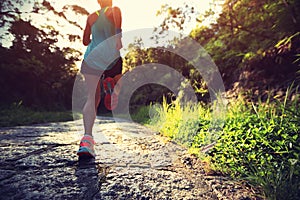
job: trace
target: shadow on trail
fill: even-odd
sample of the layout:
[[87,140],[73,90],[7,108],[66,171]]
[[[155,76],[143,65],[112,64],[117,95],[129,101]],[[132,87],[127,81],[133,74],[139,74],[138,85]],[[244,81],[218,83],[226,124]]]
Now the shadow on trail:
[[93,199],[93,198],[99,191],[99,179],[97,167],[96,162],[95,164],[95,159],[89,158],[78,159],[78,164],[76,169],[75,171],[75,175],[77,179],[76,181],[79,187],[81,196],[80,194],[79,198],[82,199]]
[[78,164],[75,171],[75,175],[77,179],[76,181],[79,187],[81,195],[77,198],[82,199],[87,199],[85,200],[93,199],[99,194],[101,186],[102,183],[105,182],[106,176],[108,172],[108,168],[104,167],[100,167],[100,165],[96,163],[95,158],[90,158],[84,157],[78,159]]

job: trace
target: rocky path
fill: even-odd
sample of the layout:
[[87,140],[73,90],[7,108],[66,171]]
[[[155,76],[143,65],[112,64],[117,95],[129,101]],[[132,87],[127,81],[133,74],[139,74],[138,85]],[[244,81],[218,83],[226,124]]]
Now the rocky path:
[[111,118],[99,118],[96,122],[94,135],[96,143],[96,159],[79,163],[76,153],[82,131],[82,120],[77,121],[0,129],[0,164],[0,199],[105,199],[111,200],[122,199],[241,199],[255,199],[252,191],[244,186],[225,177],[217,176],[210,176],[205,174],[201,162],[187,154],[186,149],[176,144],[140,125],[121,121],[116,122]]

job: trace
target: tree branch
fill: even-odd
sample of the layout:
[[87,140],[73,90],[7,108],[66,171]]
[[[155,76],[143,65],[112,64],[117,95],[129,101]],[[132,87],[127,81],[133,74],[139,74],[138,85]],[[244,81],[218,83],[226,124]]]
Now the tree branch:
[[4,15],[8,15],[13,16],[13,15],[9,13],[22,14],[22,12],[18,11],[0,11],[0,14],[2,18]]

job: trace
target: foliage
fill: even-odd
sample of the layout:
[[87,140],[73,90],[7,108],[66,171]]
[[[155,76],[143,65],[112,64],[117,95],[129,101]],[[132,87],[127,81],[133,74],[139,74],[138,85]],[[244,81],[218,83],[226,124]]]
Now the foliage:
[[[193,149],[201,149],[208,144],[215,144],[213,149],[209,153],[209,159],[216,169],[220,170],[237,178],[246,179],[260,188],[268,199],[299,199],[300,184],[300,148],[299,99],[296,91],[293,99],[288,91],[284,101],[273,102],[269,100],[250,103],[242,99],[230,102],[223,129],[217,133],[218,141],[214,140],[209,132],[209,124],[211,120],[210,109],[205,106],[197,105],[191,110],[190,104],[183,108],[177,102],[163,103],[162,107],[157,107],[158,115],[151,121],[152,125],[163,134]],[[195,27],[190,36],[200,43],[210,54],[220,70],[227,87],[233,82],[240,80],[242,70],[248,70],[255,76],[246,78],[245,89],[252,89],[254,85],[259,85],[258,90],[265,88],[279,87],[294,80],[299,80],[296,73],[299,69],[299,49],[300,5],[299,1],[293,0],[289,1],[281,0],[270,1],[266,0],[225,0],[222,12],[217,20],[209,25],[203,25]],[[167,29],[170,25],[177,24],[172,19],[172,13],[180,12],[174,17],[187,17],[182,15],[183,10],[166,7],[167,17],[161,27]],[[201,77],[188,76],[191,82],[196,81],[201,82]],[[186,65],[182,64],[174,68],[182,73]],[[216,13],[211,9],[204,17],[208,17]],[[190,119],[196,113],[197,117]]]
[[2,0],[0,3],[0,27],[3,27],[18,19],[23,18],[24,13],[25,14],[36,14],[43,15],[48,13],[51,12],[55,15],[64,20],[68,23],[81,29],[83,28],[75,21],[72,21],[65,15],[66,11],[70,10],[76,14],[82,15],[86,15],[85,16],[89,14],[85,9],[79,6],[75,5],[65,5],[62,9],[62,11],[57,11],[52,5],[53,1],[41,0]]
[[[238,66],[244,63],[249,63],[249,61],[260,59],[264,56],[262,53],[270,48],[274,47],[276,43],[284,37],[292,35],[299,31],[300,23],[300,14],[299,16],[300,4],[296,1],[289,1],[289,2],[278,0],[272,2],[265,0],[242,0],[240,1],[226,0],[223,6],[222,12],[216,22],[206,27],[195,28],[191,33],[191,36],[199,41],[212,56],[217,64],[222,69],[232,66]],[[207,17],[215,12],[209,12],[203,17]]]
[[[62,48],[57,46],[58,38],[62,35],[48,21],[39,27],[33,25],[32,21],[28,20],[28,16],[34,15],[42,15],[46,13],[51,12],[60,18],[75,26],[79,26],[76,22],[72,22],[64,15],[63,11],[70,9],[74,12],[81,15],[88,15],[87,11],[77,6],[71,5],[66,5],[61,12],[56,11],[49,1],[17,1],[5,0],[0,2],[0,24],[7,29],[9,33],[13,36],[12,47],[0,47],[0,52],[2,56],[0,64],[1,73],[0,80],[1,87],[0,92],[1,98],[0,103],[6,105],[16,102],[22,101],[26,107],[38,108],[53,110],[71,108],[71,97],[73,84],[77,70],[75,64],[81,56],[81,52],[69,47]],[[67,35],[72,43],[80,38],[78,35]]]
[[299,170],[295,168],[300,167],[297,160],[291,159],[288,163],[282,162],[277,166],[275,166],[271,163],[266,164],[261,170],[261,168],[257,169],[256,166],[249,166],[251,170],[247,175],[246,180],[248,180],[252,183],[258,185],[262,190],[266,198],[273,200],[278,199],[278,200],[282,199],[293,200],[299,199],[300,194],[299,191]]
[[149,116],[149,106],[142,106],[137,109],[135,109],[135,111],[131,116],[133,121],[138,122],[136,123],[146,124],[148,123],[150,119]]
[[283,101],[250,103],[240,98],[236,100],[231,100],[226,115],[226,120],[222,130],[215,132],[219,138],[216,141],[209,132],[210,122],[213,116],[210,114],[211,109],[197,104],[192,110],[190,104],[181,108],[178,103],[169,104],[165,103],[159,111],[156,119],[151,121],[153,126],[163,134],[170,137],[174,140],[192,148],[193,152],[198,148],[198,152],[204,147],[209,144],[215,144],[207,155],[214,168],[232,176],[236,178],[247,179],[251,183],[261,188],[267,198],[272,199],[296,199],[300,197],[299,191],[300,175],[300,121],[299,96],[296,90],[294,95],[291,95],[291,91],[287,91],[286,97]]
[[[167,51],[165,47],[159,48],[143,48],[143,44],[141,40],[136,40],[135,43],[129,45],[129,51],[124,58],[123,62],[124,66],[124,73],[132,70],[136,67],[141,65],[145,65],[151,63],[158,63],[172,68],[178,72],[184,77],[188,80],[188,84],[190,84],[195,91],[196,95],[200,98],[205,99],[204,97],[207,97],[208,92],[206,84],[201,77],[200,72],[193,67],[190,63],[180,56],[172,52],[172,48],[178,48],[178,43],[173,46],[169,46]],[[147,86],[142,87],[135,93],[139,95],[138,97],[133,97],[132,103],[137,102],[142,102],[137,100],[140,99],[144,100],[142,105],[149,105],[149,103],[154,101],[158,102],[162,102],[162,96],[170,96],[170,92],[167,88],[159,87],[159,85],[151,84],[145,85]],[[163,78],[159,76],[156,79]],[[141,78],[141,76],[136,78]],[[150,101],[146,100],[150,99]]]
[[185,29],[186,22],[191,21],[191,17],[189,17],[195,13],[195,8],[185,3],[184,2],[184,6],[176,8],[174,8],[171,6],[167,4],[162,5],[160,10],[158,10],[156,15],[158,16],[160,15],[164,15],[164,18],[162,23],[158,27],[154,29],[154,32],[158,33],[158,35],[154,35],[154,37],[157,41],[159,39],[160,35],[164,34],[165,31],[173,28],[174,29],[178,29],[179,31],[183,31],[184,27]]
[[266,196],[271,199],[296,199],[299,195],[300,165],[299,161],[300,153],[300,136],[299,138],[300,125],[298,120],[300,115],[299,111],[298,98],[288,102],[286,97],[285,102],[250,104],[242,101],[231,105],[228,112],[227,121],[221,136],[214,148],[210,154],[213,163],[220,169],[236,177],[242,177],[250,180],[254,183],[261,186]]
[[[201,44],[208,53],[219,68],[226,88],[234,88],[234,82],[240,82],[240,86],[247,90],[254,90],[258,89],[261,95],[266,89],[285,88],[292,82],[299,79],[299,74],[296,73],[300,71],[298,60],[300,39],[299,31],[300,23],[300,2],[295,0],[289,1],[275,0],[277,1],[259,0],[227,0],[223,2],[221,14],[218,14],[213,3],[211,9],[202,16],[195,17],[196,10],[191,6],[187,5],[182,7],[177,8],[167,5],[163,5],[157,14],[165,17],[161,24],[158,26],[153,36],[153,40],[158,40],[158,37],[164,37],[165,31],[170,29],[171,25],[177,27],[180,31],[184,26],[186,22],[193,18],[201,23],[191,31],[189,36]],[[173,68],[189,80],[195,91],[199,100],[206,101],[208,95],[206,83],[203,80],[200,73],[179,56],[159,49],[151,48],[147,49],[143,48],[143,41],[139,40],[130,47],[130,51],[125,57],[125,65],[128,71],[139,65],[153,62],[167,65]],[[176,38],[169,44],[175,48],[185,38]],[[212,20],[210,24],[201,24],[204,20],[218,15],[216,20]],[[250,74],[244,78],[243,73]],[[219,1],[215,0],[214,3],[219,5]],[[142,96],[147,94],[145,91]]]
[[0,93],[2,97],[1,102],[6,104],[12,102],[19,101],[23,101],[25,106],[31,106],[42,107],[50,109],[61,107],[70,107],[69,103],[71,98],[72,87],[76,72],[71,66],[74,66],[75,59],[67,59],[65,56],[65,52],[56,47],[55,46],[55,39],[51,39],[51,37],[55,38],[57,34],[49,35],[33,26],[28,22],[22,20],[14,21],[11,27],[11,33],[15,35],[15,39],[13,41],[13,45],[10,49],[4,48],[0,49],[2,55],[5,55],[0,64],[1,74],[1,80],[2,86]]

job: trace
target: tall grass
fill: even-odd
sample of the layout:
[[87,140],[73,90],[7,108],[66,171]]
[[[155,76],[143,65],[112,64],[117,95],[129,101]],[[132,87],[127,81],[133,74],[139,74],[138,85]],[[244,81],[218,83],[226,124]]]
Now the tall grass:
[[202,147],[215,141],[215,145],[207,155],[214,168],[237,178],[245,179],[260,188],[267,199],[300,199],[300,111],[298,89],[292,95],[290,90],[287,90],[285,98],[281,101],[270,101],[271,97],[265,102],[248,102],[242,98],[235,100],[231,100],[227,108],[226,119],[223,128],[214,132],[214,137],[212,137],[210,130],[212,118],[214,117],[211,112],[212,108],[201,104],[180,106],[179,102],[175,102],[168,104],[164,101],[161,107],[157,108],[157,113],[150,123],[154,127],[164,135],[193,149],[193,152],[199,152]]
[[161,106],[156,106],[154,111],[155,115],[153,115],[150,121],[150,126],[151,126],[165,136],[167,136],[178,142],[183,144],[188,147],[192,147],[193,143],[194,145],[196,136],[200,133],[204,134],[202,143],[203,142],[205,145],[213,141],[208,140],[208,131],[210,126],[211,114],[210,110],[202,104],[193,105],[188,103],[182,106],[179,100],[175,100],[169,105],[164,98]]

